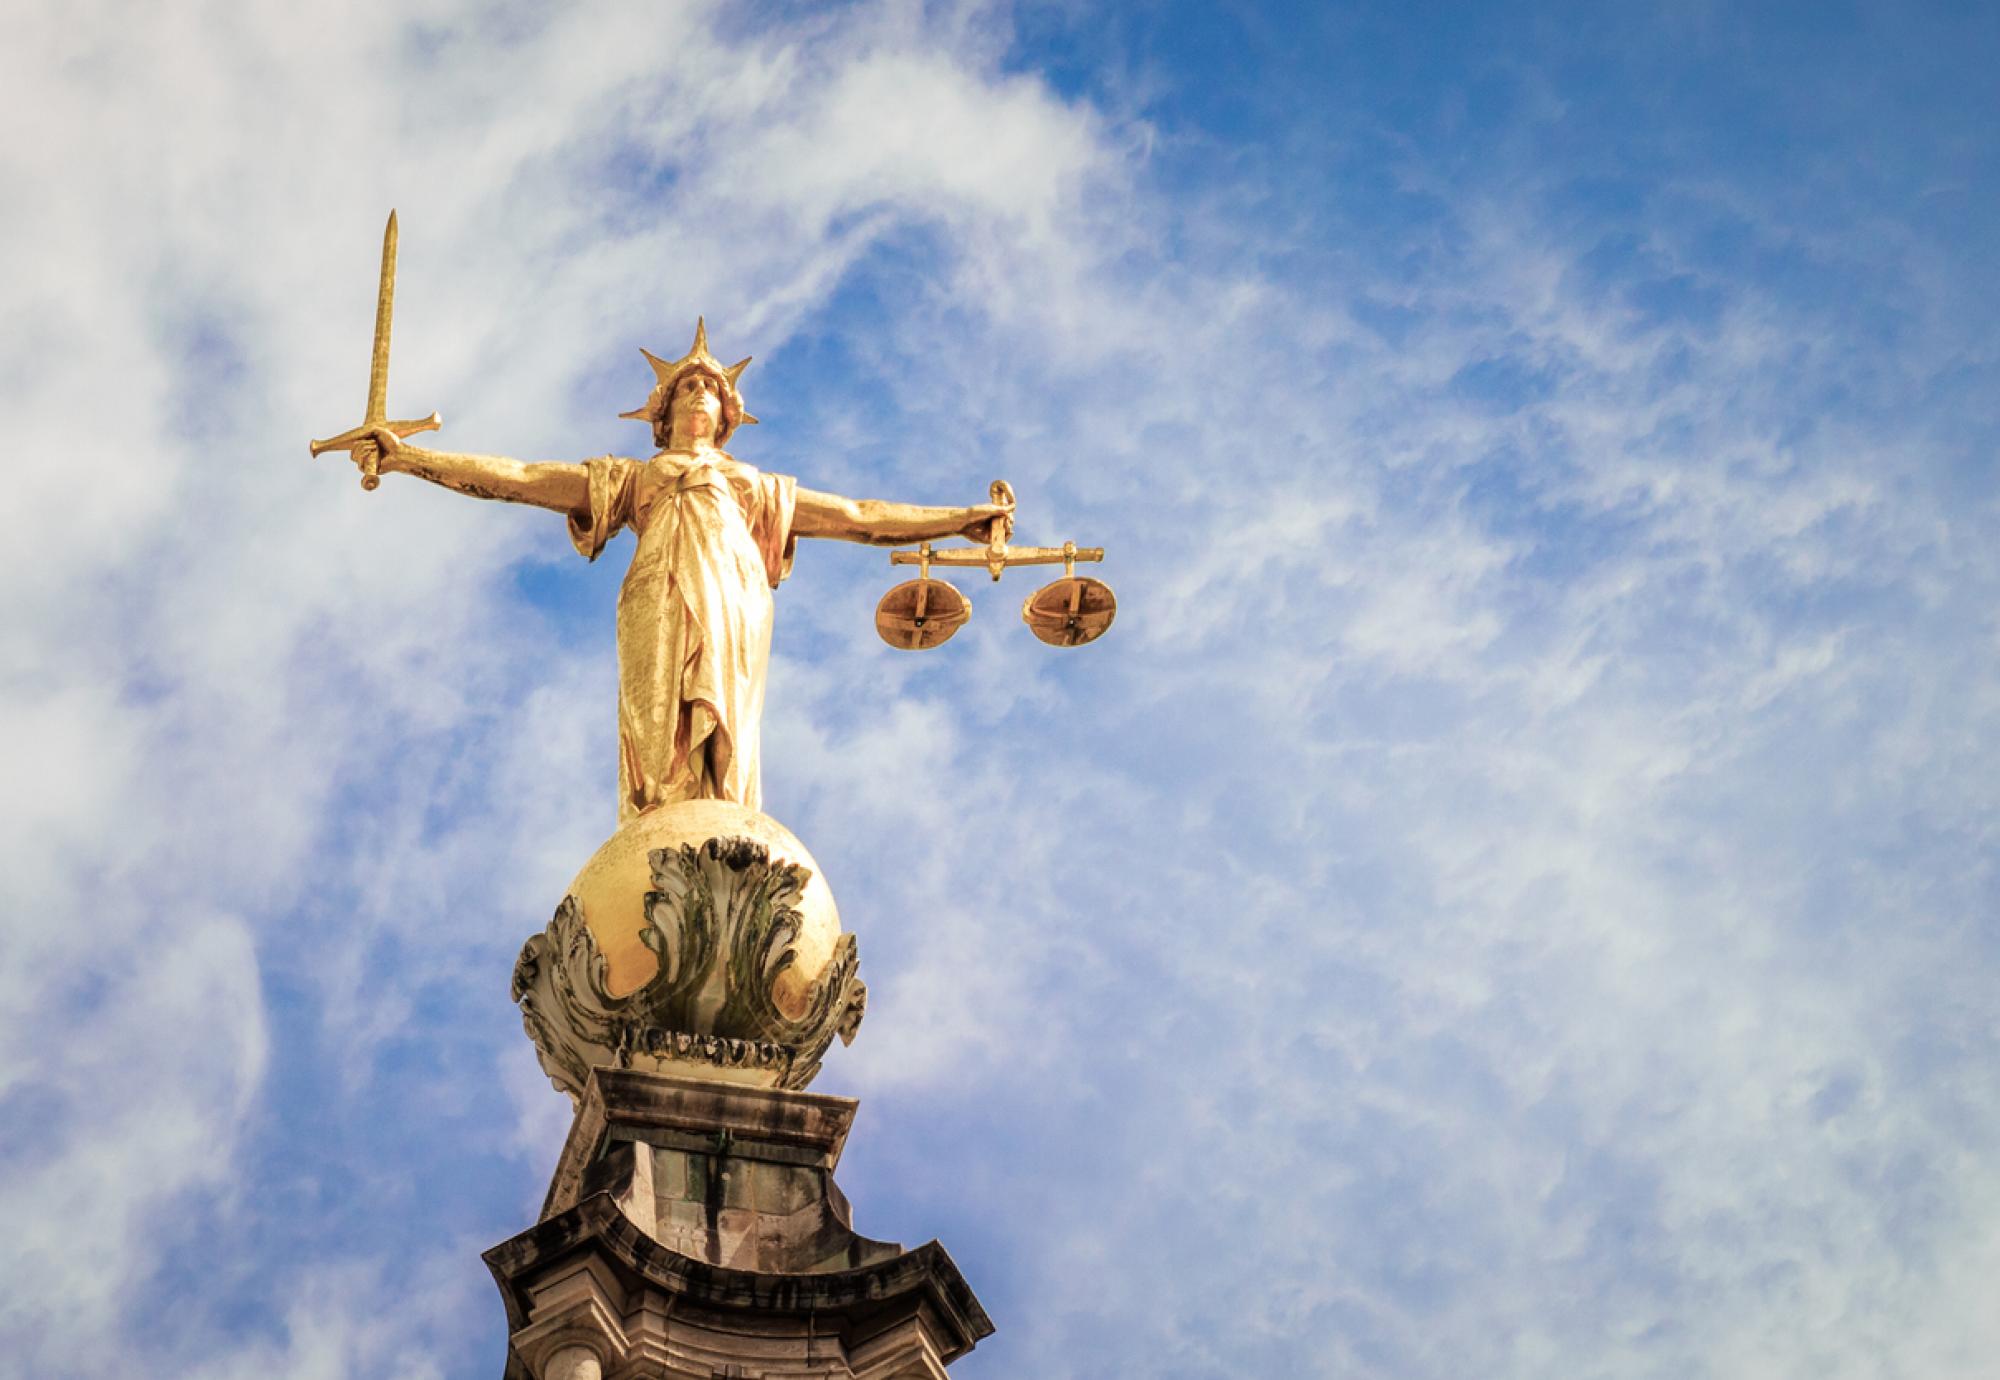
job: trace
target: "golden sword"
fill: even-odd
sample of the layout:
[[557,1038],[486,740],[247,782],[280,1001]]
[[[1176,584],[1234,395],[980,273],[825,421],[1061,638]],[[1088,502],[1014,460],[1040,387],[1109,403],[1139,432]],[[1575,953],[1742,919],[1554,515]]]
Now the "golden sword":
[[310,452],[315,456],[330,450],[353,450],[365,444],[369,446],[363,457],[362,488],[373,491],[379,484],[379,449],[370,442],[370,432],[380,427],[403,437],[440,428],[442,418],[435,412],[423,419],[407,421],[386,420],[386,394],[398,240],[397,214],[392,208],[385,230],[366,412],[362,425],[329,439],[310,441]]

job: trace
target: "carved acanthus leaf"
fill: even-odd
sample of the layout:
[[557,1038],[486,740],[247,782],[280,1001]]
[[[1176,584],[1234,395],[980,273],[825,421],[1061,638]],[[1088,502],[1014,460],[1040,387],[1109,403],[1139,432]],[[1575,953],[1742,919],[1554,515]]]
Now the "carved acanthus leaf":
[[653,887],[644,897],[645,928],[640,938],[658,959],[658,971],[642,988],[614,999],[606,989],[606,964],[575,897],[566,897],[544,934],[531,937],[516,963],[513,986],[527,1032],[554,1083],[579,1098],[592,1066],[697,1063],[767,1072],[774,1084],[790,1088],[806,1087],[835,1034],[850,1043],[865,1009],[866,987],[857,979],[858,951],[854,937],[842,934],[822,971],[804,987],[799,1014],[789,1016],[777,1000],[777,981],[796,967],[802,922],[799,906],[812,873],[800,865],[771,859],[765,845],[746,838],[719,838],[649,853]]

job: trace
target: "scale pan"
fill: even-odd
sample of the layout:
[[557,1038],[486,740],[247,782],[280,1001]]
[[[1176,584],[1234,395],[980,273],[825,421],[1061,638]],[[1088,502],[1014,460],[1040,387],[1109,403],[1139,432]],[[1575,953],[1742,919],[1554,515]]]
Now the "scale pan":
[[907,650],[921,650],[935,647],[948,640],[970,618],[970,601],[955,587],[941,580],[919,579],[896,585],[883,596],[876,609],[875,622],[878,633],[890,646]]
[[1037,638],[1052,646],[1073,647],[1091,642],[1108,630],[1115,616],[1116,602],[1112,589],[1100,581],[1085,577],[1070,576],[1055,581],[1035,593],[1023,605],[1022,618]]

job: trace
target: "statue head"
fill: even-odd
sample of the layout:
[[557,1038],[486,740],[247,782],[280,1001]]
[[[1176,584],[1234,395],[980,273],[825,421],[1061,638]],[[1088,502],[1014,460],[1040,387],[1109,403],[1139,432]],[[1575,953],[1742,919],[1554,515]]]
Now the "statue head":
[[689,352],[678,360],[666,361],[641,348],[656,374],[656,383],[643,408],[619,414],[623,417],[650,422],[656,445],[665,446],[670,436],[673,410],[679,385],[690,375],[699,375],[712,383],[719,410],[713,443],[722,446],[739,425],[758,421],[745,410],[737,380],[751,361],[748,357],[733,366],[723,367],[708,351],[704,320],[699,317],[694,342]]

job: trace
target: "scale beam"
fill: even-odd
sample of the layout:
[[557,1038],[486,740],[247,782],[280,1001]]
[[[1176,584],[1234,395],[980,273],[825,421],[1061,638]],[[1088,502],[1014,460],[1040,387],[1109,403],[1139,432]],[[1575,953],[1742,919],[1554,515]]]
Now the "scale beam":
[[[1070,542],[1061,547],[1001,546],[998,558],[1000,568],[1031,565],[1072,564],[1076,562],[1103,562],[1104,548],[1079,548]],[[933,565],[955,567],[993,567],[995,556],[991,547],[933,549],[926,543],[916,551],[897,551],[890,553],[893,565]]]

